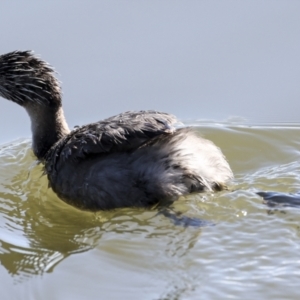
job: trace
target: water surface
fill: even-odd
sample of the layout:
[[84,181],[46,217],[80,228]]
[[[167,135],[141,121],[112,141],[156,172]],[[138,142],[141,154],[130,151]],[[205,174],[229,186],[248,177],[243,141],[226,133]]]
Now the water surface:
[[78,210],[62,202],[49,188],[42,166],[38,164],[30,148],[32,143],[27,139],[20,139],[0,146],[0,279],[6,289],[2,290],[2,299],[217,299],[299,299],[300,260],[299,256],[300,244],[300,209],[296,207],[268,207],[256,191],[274,191],[288,193],[300,192],[300,144],[300,124],[267,124],[257,125],[226,123],[192,122],[199,134],[213,141],[223,150],[235,174],[235,179],[227,191],[194,195],[180,198],[172,208],[191,218],[199,218],[215,226],[196,227],[190,226],[186,227],[175,225],[169,218],[157,213],[156,209],[149,210],[137,209],[120,209],[108,212],[91,213]]

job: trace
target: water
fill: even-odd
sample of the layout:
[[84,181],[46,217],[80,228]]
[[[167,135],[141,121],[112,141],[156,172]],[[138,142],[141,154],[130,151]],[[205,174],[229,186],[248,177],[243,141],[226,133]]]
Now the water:
[[255,193],[260,190],[293,193],[300,192],[300,124],[274,124],[254,126],[247,124],[194,122],[198,132],[221,147],[236,175],[229,191],[212,194],[200,194],[182,198],[173,205],[174,210],[182,212],[185,216],[201,218],[214,226],[196,227],[178,226],[155,210],[121,209],[109,212],[90,213],[77,210],[58,199],[48,186],[47,179],[42,174],[42,165],[37,164],[28,139],[21,139],[0,146],[0,279],[3,286],[1,299],[150,299],[154,300],[177,299],[293,299],[299,299],[300,255],[300,209],[296,207],[270,207]]

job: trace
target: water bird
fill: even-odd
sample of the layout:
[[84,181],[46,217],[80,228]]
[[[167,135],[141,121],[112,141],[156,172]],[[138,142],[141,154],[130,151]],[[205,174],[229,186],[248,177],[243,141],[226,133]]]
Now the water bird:
[[55,75],[54,69],[31,51],[14,51],[0,56],[0,96],[16,103],[25,108],[31,120],[32,148],[35,155],[43,164],[50,186],[60,199],[80,209],[96,211],[124,207],[150,207],[162,201],[174,201],[180,196],[195,192],[216,191],[226,188],[226,183],[234,176],[221,150],[210,141],[196,135],[191,127],[175,128],[177,120],[173,115],[155,111],[129,111],[103,120],[70,130],[65,119],[62,104],[61,86]]

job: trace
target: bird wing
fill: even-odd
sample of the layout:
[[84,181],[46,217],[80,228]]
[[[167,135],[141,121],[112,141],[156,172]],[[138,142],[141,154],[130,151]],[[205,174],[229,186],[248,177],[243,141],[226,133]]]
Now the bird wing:
[[173,115],[154,111],[147,111],[131,112],[129,111],[98,122],[86,125],[76,129],[53,146],[46,157],[47,162],[51,161],[55,165],[56,160],[61,158],[65,161],[71,159],[79,160],[94,154],[108,153],[134,150],[155,137],[162,135],[171,134],[174,130],[173,126],[177,121]]

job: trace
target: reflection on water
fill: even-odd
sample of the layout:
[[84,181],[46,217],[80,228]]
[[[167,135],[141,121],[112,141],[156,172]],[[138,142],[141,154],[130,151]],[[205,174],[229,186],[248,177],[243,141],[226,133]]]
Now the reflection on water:
[[[30,142],[22,140],[2,147],[0,154],[1,177],[0,196],[0,203],[1,211],[0,218],[1,255],[0,253],[1,264],[14,276],[19,276],[31,274],[41,274],[44,272],[51,272],[57,263],[68,256],[73,253],[85,251],[91,248],[94,244],[79,242],[80,236],[84,236],[86,229],[90,230],[93,225],[92,222],[74,222],[74,219],[69,219],[68,208],[64,207],[48,189],[46,178],[41,176],[42,172],[41,166],[37,166],[30,149]],[[91,220],[83,213],[87,220]],[[77,215],[77,219],[83,216]]]
[[[0,261],[6,275],[0,275],[2,281],[11,278],[18,288],[10,292],[10,296],[21,296],[23,286],[27,287],[28,298],[65,299],[66,294],[73,299],[97,299],[100,293],[106,299],[197,299],[201,296],[208,299],[237,298],[297,298],[298,279],[300,275],[300,261],[298,257],[300,245],[300,209],[286,205],[271,207],[256,193],[263,191],[291,194],[300,192],[300,138],[300,127],[295,125],[265,126],[239,126],[235,124],[198,124],[200,133],[215,142],[225,153],[235,174],[235,180],[227,192],[200,194],[184,197],[172,205],[174,211],[181,212],[181,216],[190,220],[202,220],[206,227],[176,225],[172,220],[156,210],[128,209],[94,213],[80,211],[64,203],[49,189],[46,177],[42,175],[42,166],[38,165],[32,153],[29,140],[18,140],[0,147]],[[53,289],[58,283],[61,289]]]

